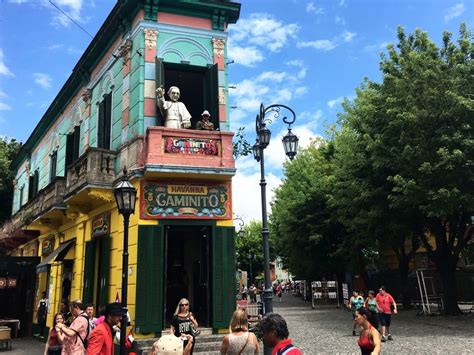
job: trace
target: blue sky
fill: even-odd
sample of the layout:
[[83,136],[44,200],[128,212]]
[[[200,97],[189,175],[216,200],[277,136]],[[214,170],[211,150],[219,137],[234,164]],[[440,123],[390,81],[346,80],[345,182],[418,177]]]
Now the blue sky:
[[[418,27],[426,31],[435,42],[440,43],[442,31],[447,30],[456,34],[462,21],[466,22],[470,30],[474,29],[474,0],[398,0],[349,0],[315,1],[291,0],[243,0],[239,23],[229,26],[228,57],[236,63],[229,65],[229,82],[236,89],[229,89],[231,112],[231,124],[234,129],[245,125],[250,141],[254,139],[254,121],[261,101],[267,106],[274,103],[288,104],[297,112],[297,120],[293,131],[298,135],[303,146],[314,136],[323,135],[326,126],[335,122],[343,97],[353,98],[355,89],[365,77],[376,81],[380,79],[379,66],[380,54],[389,42],[396,43],[396,28],[401,24],[409,33]],[[12,137],[22,141],[26,140],[68,77],[83,52],[92,38],[66,18],[46,0],[3,0],[0,5],[0,136]],[[238,172],[234,180],[234,212],[247,220],[260,219],[259,188],[259,166],[251,157],[238,159]],[[95,35],[116,1],[100,0],[52,0],[55,4],[71,16],[90,34]],[[279,184],[285,157],[279,138],[287,131],[278,119],[270,126],[274,137],[266,151],[269,195],[273,196],[270,190]]]

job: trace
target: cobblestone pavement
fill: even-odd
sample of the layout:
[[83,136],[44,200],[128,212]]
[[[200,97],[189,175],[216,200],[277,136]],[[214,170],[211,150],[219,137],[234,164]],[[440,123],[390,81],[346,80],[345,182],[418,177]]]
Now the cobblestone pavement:
[[[382,354],[474,354],[474,314],[464,315],[457,317],[437,317],[419,316],[413,311],[404,311],[392,316],[391,330],[394,340],[382,344]],[[361,354],[357,344],[358,337],[352,335],[352,317],[350,312],[327,306],[321,306],[313,310],[311,304],[293,296],[285,294],[281,303],[274,299],[274,312],[280,314],[286,319],[293,342],[303,350],[304,354]]]

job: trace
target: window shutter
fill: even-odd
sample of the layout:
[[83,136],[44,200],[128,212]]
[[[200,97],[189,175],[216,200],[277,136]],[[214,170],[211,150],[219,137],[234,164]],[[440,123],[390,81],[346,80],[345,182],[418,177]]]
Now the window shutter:
[[94,281],[95,251],[95,241],[89,241],[85,243],[84,275],[83,282],[83,295],[82,299],[84,303],[93,303],[94,285]]
[[99,304],[97,308],[98,310],[102,306],[106,306],[109,302],[109,289],[110,255],[110,249],[111,239],[109,235],[101,237],[101,254],[100,259],[101,263],[100,268],[100,297]]
[[74,129],[74,133],[73,134],[74,138],[73,149],[73,161],[77,160],[79,157],[80,136],[80,126],[76,126]]
[[52,182],[56,176],[57,155],[57,151],[54,151],[51,156],[50,161],[50,182]]
[[34,190],[34,176],[29,176],[28,183],[28,201],[29,201],[33,198]]
[[[165,70],[164,65],[161,59],[155,57],[155,82],[156,88],[157,88],[161,86],[165,90],[166,90],[165,85]],[[157,108],[156,113],[157,111],[157,123],[160,125],[164,125],[164,118],[161,113],[159,109]]]
[[104,96],[105,109],[104,118],[105,121],[104,124],[104,130],[103,134],[104,138],[104,144],[103,148],[108,149],[110,149],[111,135],[111,130],[112,108],[112,93],[110,93]]
[[66,137],[66,147],[65,166],[66,168],[72,164],[73,163],[74,135],[72,134],[68,134]]
[[217,64],[213,64],[215,65],[210,66],[205,75],[205,108],[210,112],[211,116],[211,120],[214,124],[214,128],[219,128],[219,111],[218,72]]
[[143,334],[153,332],[158,333],[162,331],[163,317],[163,285],[164,265],[163,261],[164,257],[164,240],[161,227],[152,225],[148,226],[138,226],[137,284],[136,285],[136,313],[135,317],[136,331]]
[[39,170],[35,170],[34,174],[33,183],[33,197],[37,195],[39,190]]
[[212,239],[212,293],[213,297],[212,301],[213,307],[212,317],[213,321],[212,328],[227,328],[229,324],[232,314],[235,308],[235,242],[234,238],[235,232],[233,227],[216,227],[215,234]]
[[97,132],[98,136],[97,137],[97,144],[98,148],[103,148],[105,143],[104,131],[105,119],[105,100],[103,100],[99,105],[98,127]]

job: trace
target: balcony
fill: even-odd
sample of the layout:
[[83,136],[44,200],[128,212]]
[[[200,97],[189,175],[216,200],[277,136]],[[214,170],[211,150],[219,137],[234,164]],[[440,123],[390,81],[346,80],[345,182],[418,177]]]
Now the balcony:
[[60,211],[65,210],[64,199],[66,180],[62,177],[56,177],[54,181],[38,192],[38,194],[25,204],[12,218],[9,225],[10,232],[18,231],[27,226],[31,230],[41,230],[41,226],[44,226],[45,222],[50,223]]
[[165,177],[181,175],[185,177],[193,176],[197,178],[203,178],[217,180],[229,180],[235,173],[235,162],[233,156],[232,143],[233,133],[229,132],[179,129],[173,129],[162,127],[149,127],[146,135],[145,146],[142,152],[146,177]]
[[[111,193],[116,176],[114,169],[114,163],[117,153],[106,149],[96,148],[91,147],[77,160],[67,168],[66,176],[65,199],[69,207],[76,207],[81,212],[87,211],[101,204],[97,200],[110,200]],[[104,193],[96,192],[103,189]],[[95,192],[91,192],[92,187]]]

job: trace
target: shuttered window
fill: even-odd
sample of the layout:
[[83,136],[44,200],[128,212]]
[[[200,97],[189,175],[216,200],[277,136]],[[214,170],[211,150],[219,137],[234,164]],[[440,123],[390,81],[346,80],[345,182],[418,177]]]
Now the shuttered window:
[[82,299],[84,303],[93,303],[94,287],[94,277],[95,255],[95,241],[89,241],[85,243],[84,275],[83,282],[83,294]]
[[212,306],[212,328],[227,328],[229,324],[232,314],[235,308],[235,231],[233,227],[215,227],[215,234],[212,238]]
[[137,281],[136,288],[136,315],[135,320],[136,326],[135,331],[144,334],[153,332],[158,333],[162,332],[163,316],[163,287],[164,265],[164,239],[161,226],[138,226],[138,233]]
[[57,163],[57,151],[55,151],[51,154],[50,161],[50,182],[51,182],[55,179],[56,175]]
[[111,122],[112,106],[111,108],[112,102],[112,94],[110,93],[105,95],[102,101],[99,105],[98,130],[98,148],[110,149],[111,133]]

